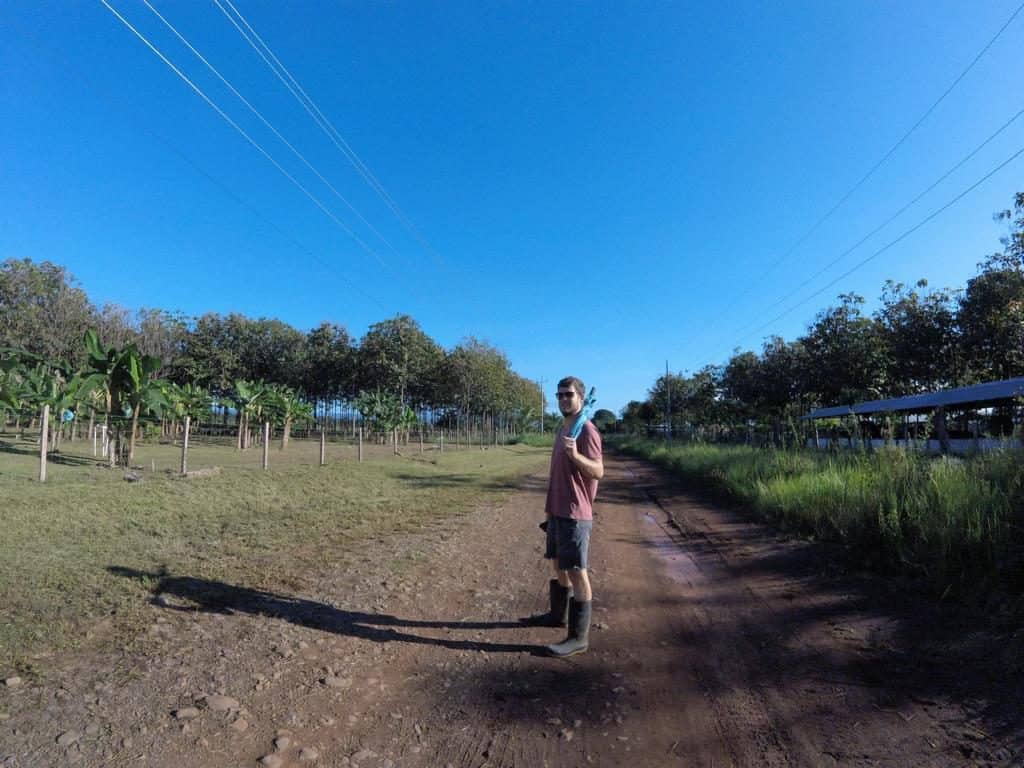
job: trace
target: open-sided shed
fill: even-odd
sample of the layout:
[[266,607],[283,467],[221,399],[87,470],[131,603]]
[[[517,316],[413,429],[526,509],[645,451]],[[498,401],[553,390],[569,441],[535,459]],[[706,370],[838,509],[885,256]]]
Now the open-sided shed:
[[[817,409],[801,418],[812,421],[829,418],[842,418],[869,419],[874,414],[903,414],[905,423],[910,414],[932,415],[940,450],[945,451],[962,448],[981,447],[977,432],[968,441],[951,441],[946,431],[946,419],[948,412],[979,410],[1019,405],[1024,396],[1024,377],[1010,379],[902,397],[860,402],[850,405],[834,406]],[[967,446],[953,445],[954,442],[967,442]]]

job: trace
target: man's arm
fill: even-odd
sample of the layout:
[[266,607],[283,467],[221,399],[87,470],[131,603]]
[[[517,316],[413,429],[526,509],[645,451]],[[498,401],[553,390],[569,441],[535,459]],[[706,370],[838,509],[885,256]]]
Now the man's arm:
[[604,470],[602,457],[599,454],[596,459],[590,458],[579,452],[577,445],[577,441],[569,437],[563,437],[563,444],[570,459],[577,468],[586,476],[592,479],[599,480],[603,477]]

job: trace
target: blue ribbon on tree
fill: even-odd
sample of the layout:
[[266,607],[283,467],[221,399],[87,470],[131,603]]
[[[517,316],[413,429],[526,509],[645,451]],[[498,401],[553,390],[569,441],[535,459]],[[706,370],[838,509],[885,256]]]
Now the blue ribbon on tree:
[[574,440],[578,438],[586,422],[591,419],[594,412],[594,407],[596,403],[596,397],[595,393],[596,389],[592,387],[585,400],[580,414],[569,435]]

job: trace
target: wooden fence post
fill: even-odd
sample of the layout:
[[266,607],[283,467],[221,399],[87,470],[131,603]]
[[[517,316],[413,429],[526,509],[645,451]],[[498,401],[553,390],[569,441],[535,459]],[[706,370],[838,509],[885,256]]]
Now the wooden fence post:
[[39,481],[44,483],[46,479],[46,466],[48,446],[49,412],[50,408],[47,403],[43,408],[41,429],[40,446],[40,458]]
[[326,432],[324,427],[322,425],[320,433],[320,466],[326,465]]
[[185,416],[184,425],[182,449],[180,469],[181,474],[185,475],[187,471],[187,458],[190,427],[190,416]]
[[262,465],[262,469],[268,469],[269,457],[270,427],[270,421],[265,421],[263,427]]
[[363,460],[363,428],[360,426],[358,430],[358,461],[361,463]]

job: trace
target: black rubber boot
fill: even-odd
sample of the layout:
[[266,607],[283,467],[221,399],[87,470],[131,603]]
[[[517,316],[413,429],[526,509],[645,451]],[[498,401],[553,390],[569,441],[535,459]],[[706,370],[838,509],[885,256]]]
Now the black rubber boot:
[[579,602],[574,599],[570,603],[569,630],[566,640],[558,644],[546,646],[551,655],[562,658],[585,652],[588,648],[592,609],[592,601]]
[[550,608],[548,612],[529,616],[519,619],[525,624],[532,626],[566,627],[569,617],[569,605],[572,594],[571,587],[562,587],[556,578],[549,581],[549,592]]

